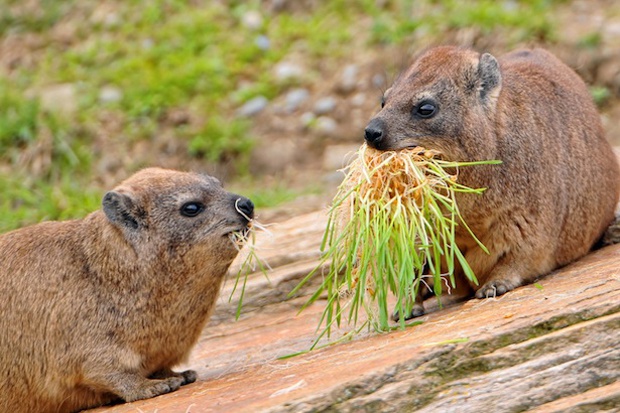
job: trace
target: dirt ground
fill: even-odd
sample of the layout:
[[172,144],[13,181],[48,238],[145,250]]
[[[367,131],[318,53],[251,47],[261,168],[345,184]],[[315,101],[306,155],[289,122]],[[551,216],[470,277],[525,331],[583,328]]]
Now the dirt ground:
[[[233,109],[249,120],[256,143],[249,164],[252,185],[267,187],[281,185],[299,193],[320,192],[337,184],[342,176],[334,171],[343,166],[343,158],[362,143],[365,124],[379,108],[381,95],[419,49],[437,44],[457,44],[500,55],[516,46],[501,30],[490,36],[482,28],[470,27],[450,30],[444,33],[416,34],[414,43],[369,45],[365,33],[371,29],[372,21],[356,21],[354,30],[358,31],[347,50],[342,50],[327,59],[318,59],[300,49],[295,49],[273,68],[275,77],[300,72],[304,80],[299,87],[291,87],[256,111],[241,114],[244,108]],[[615,145],[620,145],[620,9],[620,3],[612,0],[574,0],[558,3],[555,18],[556,32],[551,39],[519,45],[515,47],[540,46],[548,48],[579,73],[592,88],[601,112],[608,139]],[[118,138],[120,120],[111,112],[109,117],[103,116],[92,150],[99,154],[93,169],[100,185],[106,189],[123,178],[137,165],[159,165],[165,167],[208,170],[232,185],[239,177],[233,173],[236,159],[222,160],[219,164],[210,166],[202,159],[190,156],[185,143],[174,136],[172,127],[180,122],[193,122],[191,115],[181,110],[172,110],[161,119],[160,132],[150,140],[125,143]],[[10,73],[17,65],[36,65],[42,51],[40,35],[32,33],[25,36],[5,36],[0,42],[0,73]],[[311,13],[316,1],[295,2],[280,0],[263,2],[266,10],[278,8],[294,13]],[[51,30],[55,41],[71,44],[71,13]],[[24,7],[34,7],[38,2],[29,0]],[[110,2],[103,10],[114,7]]]
[[[356,149],[363,142],[363,129],[370,118],[378,111],[381,96],[401,70],[406,67],[411,56],[417,51],[410,47],[388,46],[369,50],[359,45],[352,45],[353,52],[341,59],[323,64],[304,60],[302,55],[297,62],[312,68],[318,75],[319,80],[309,89],[309,98],[292,111],[285,110],[286,96],[282,96],[253,118],[252,132],[260,139],[251,161],[252,172],[263,177],[265,181],[282,179],[294,187],[304,187],[311,181],[329,188],[338,181],[340,175],[334,173],[342,164],[346,154]],[[593,90],[593,95],[602,90],[605,94],[596,98],[608,139],[614,145],[620,145],[620,5],[616,1],[574,1],[565,3],[556,17],[558,22],[557,42],[550,44],[523,44],[524,47],[545,47],[557,55],[580,75]],[[464,45],[499,55],[509,50],[501,37],[491,38],[473,29],[464,29],[444,34],[443,43]],[[334,100],[333,110],[323,115],[316,113],[316,103],[326,96]],[[583,38],[594,32],[600,41],[596,47],[583,46]],[[313,124],[303,123],[308,114],[312,114]],[[330,125],[317,125],[317,119]],[[355,72],[354,79],[349,79],[351,70]]]

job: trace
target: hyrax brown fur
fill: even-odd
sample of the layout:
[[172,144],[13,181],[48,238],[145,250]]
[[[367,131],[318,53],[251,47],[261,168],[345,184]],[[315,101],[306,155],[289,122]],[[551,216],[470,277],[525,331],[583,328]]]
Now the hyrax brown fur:
[[[461,48],[445,46],[430,49],[419,56],[384,95],[381,111],[369,122],[364,136],[370,145],[380,150],[395,150],[416,146],[439,150],[448,161],[502,160],[502,165],[462,167],[459,172],[459,181],[472,188],[487,187],[483,195],[459,194],[457,201],[464,220],[490,252],[485,254],[462,226],[457,236],[457,242],[480,283],[470,285],[478,298],[500,295],[581,257],[590,250],[613,219],[619,192],[619,170],[616,158],[604,135],[598,113],[583,81],[570,69],[550,53],[540,49],[515,51],[497,60],[492,55]],[[421,315],[424,311],[419,299],[413,315]],[[468,284],[462,277],[456,284]]]
[[196,381],[196,372],[189,370],[178,374],[170,369],[186,359],[211,313],[223,279],[238,250],[229,237],[232,232],[245,230],[254,207],[248,199],[224,191],[216,179],[203,175],[151,168],[139,172],[105,195],[102,209],[81,220],[45,223],[10,232],[0,238],[0,412],[68,412],[103,404],[119,399],[130,401],[152,397],[178,389],[182,385]]

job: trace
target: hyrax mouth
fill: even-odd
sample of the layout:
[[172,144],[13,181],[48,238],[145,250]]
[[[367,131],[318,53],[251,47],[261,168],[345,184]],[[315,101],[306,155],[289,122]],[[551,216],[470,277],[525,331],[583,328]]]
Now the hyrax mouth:
[[233,235],[237,237],[240,237],[244,239],[247,239],[249,235],[252,230],[251,226],[251,222],[249,224],[239,229],[231,231],[228,235]]
[[249,225],[240,225],[237,227],[233,227],[226,231],[223,235],[225,237],[233,237],[231,236],[240,237],[247,237],[250,231]]
[[254,229],[251,221],[242,227],[231,231],[225,234],[232,242],[235,246],[235,247],[239,249],[243,247],[248,241]]

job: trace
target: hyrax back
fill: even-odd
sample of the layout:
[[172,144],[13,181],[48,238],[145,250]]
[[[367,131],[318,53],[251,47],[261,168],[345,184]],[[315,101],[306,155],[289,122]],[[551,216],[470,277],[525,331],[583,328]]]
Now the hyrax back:
[[238,250],[229,238],[232,231],[244,231],[248,222],[236,209],[251,217],[253,206],[248,199],[224,191],[216,180],[207,176],[159,169],[146,169],[131,177],[104,197],[103,210],[92,213],[83,220],[45,223],[11,232],[0,237],[0,343],[0,412],[70,412],[120,399],[129,401],[151,397],[171,391],[197,378],[192,370],[176,373],[170,369],[185,359],[209,317],[225,274]]
[[465,221],[491,253],[485,254],[461,227],[458,242],[480,283],[472,286],[479,298],[502,294],[583,256],[588,252],[612,220],[619,193],[619,171],[616,159],[604,135],[598,114],[585,85],[575,73],[551,54],[541,49],[516,51],[496,60],[493,56],[455,47],[437,47],[424,52],[385,94],[382,109],[366,128],[365,137],[370,145],[381,150],[396,150],[417,145],[441,151],[446,159],[458,161],[501,160],[502,165],[465,167],[460,170],[459,181],[471,187],[487,187],[483,195],[461,194],[457,201]]

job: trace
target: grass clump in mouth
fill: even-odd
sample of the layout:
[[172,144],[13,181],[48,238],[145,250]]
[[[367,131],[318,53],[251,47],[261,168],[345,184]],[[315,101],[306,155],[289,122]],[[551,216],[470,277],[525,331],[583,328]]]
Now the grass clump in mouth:
[[238,320],[240,316],[247,283],[249,275],[258,271],[262,272],[265,277],[269,280],[267,271],[271,269],[265,260],[260,258],[257,252],[256,239],[256,233],[259,231],[270,233],[268,229],[254,218],[248,216],[242,211],[238,207],[239,198],[235,203],[235,207],[238,213],[245,217],[248,221],[247,227],[241,230],[232,232],[229,236],[230,239],[239,252],[245,247],[245,256],[240,264],[235,278],[235,282],[228,301],[232,301],[233,296],[241,282],[239,299],[236,310],[235,319]]
[[[293,290],[292,295],[330,261],[329,266],[318,289],[309,299],[304,308],[327,293],[327,303],[317,330],[323,329],[313,346],[327,333],[328,338],[334,323],[339,327],[344,316],[359,332],[366,324],[379,332],[391,331],[390,321],[391,307],[387,300],[393,296],[396,310],[401,314],[410,314],[418,291],[423,283],[432,284],[434,293],[439,296],[444,285],[455,287],[454,270],[459,267],[470,281],[477,282],[473,272],[456,244],[456,231],[459,226],[466,228],[479,245],[486,251],[462,219],[456,200],[457,193],[481,194],[485,188],[470,188],[458,182],[459,168],[482,164],[495,164],[499,161],[453,162],[442,160],[439,152],[416,147],[397,151],[378,151],[364,144],[357,153],[357,157],[349,166],[329,211],[328,222],[321,246],[323,257],[319,265]],[[366,321],[357,329],[361,309],[366,313]],[[405,328],[405,317],[399,317],[400,328]]]

